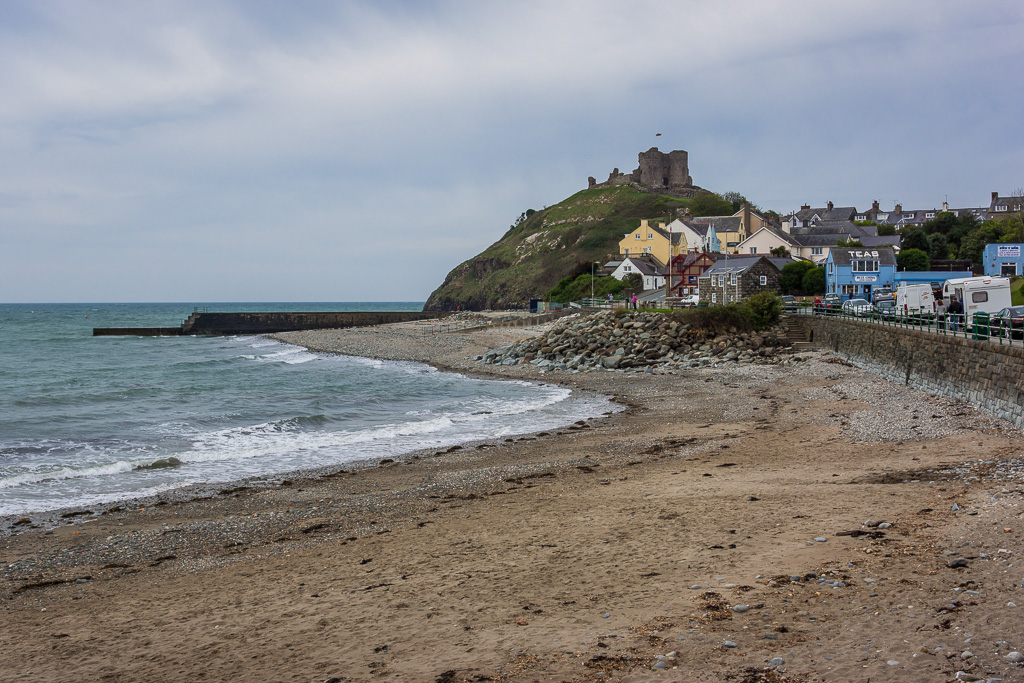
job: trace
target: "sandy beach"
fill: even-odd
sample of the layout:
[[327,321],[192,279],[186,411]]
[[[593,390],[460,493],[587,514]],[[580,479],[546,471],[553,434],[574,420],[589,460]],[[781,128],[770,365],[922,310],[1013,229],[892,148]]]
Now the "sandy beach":
[[821,350],[792,365],[731,364],[670,374],[655,372],[545,373],[534,366],[488,367],[472,360],[485,351],[537,333],[537,328],[505,328],[435,334],[428,323],[289,333],[277,338],[321,351],[428,362],[444,369],[560,384],[613,397],[625,410],[548,433],[464,446],[316,477],[297,474],[276,486],[234,486],[64,517],[7,521],[0,542],[0,680],[9,681],[777,681],[1021,681],[1024,645],[1024,450],[1020,431],[962,403],[936,398],[881,379]]

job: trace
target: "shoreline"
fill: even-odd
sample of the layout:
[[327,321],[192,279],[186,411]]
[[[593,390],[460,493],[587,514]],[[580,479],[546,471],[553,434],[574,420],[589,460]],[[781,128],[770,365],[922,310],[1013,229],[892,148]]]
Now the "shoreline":
[[952,680],[958,669],[1010,681],[1024,672],[1004,657],[1024,647],[1024,630],[1009,603],[1024,604],[1024,523],[1019,522],[1024,485],[1020,432],[963,404],[924,395],[864,373],[822,351],[792,366],[732,366],[679,373],[542,373],[534,367],[491,368],[471,361],[478,351],[536,332],[523,328],[456,333],[436,338],[393,329],[275,334],[291,344],[299,333],[335,352],[383,350],[442,369],[499,378],[548,382],[614,397],[631,408],[585,424],[493,444],[475,444],[270,487],[223,491],[212,497],[109,513],[86,523],[23,531],[0,540],[1,604],[9,623],[0,640],[15,680],[178,678],[196,680],[507,680],[722,680],[729,674],[740,680]]
[[[32,529],[52,530],[62,524],[77,524],[98,521],[102,516],[113,512],[216,498],[222,491],[247,489],[258,490],[277,488],[282,480],[314,481],[333,477],[340,471],[377,468],[381,460],[401,462],[435,455],[450,448],[425,447],[398,454],[375,456],[339,464],[297,469],[214,482],[200,482],[172,488],[153,494],[127,497],[105,502],[0,515],[0,538]],[[523,381],[567,387],[566,383],[544,378],[501,377],[490,371],[469,366],[448,365],[410,357],[414,347],[407,346],[402,354],[387,356],[349,353],[305,344],[284,338],[290,335],[318,334],[318,330],[307,331],[256,335],[304,348],[319,353],[335,355],[347,355],[378,360],[422,363],[442,372],[450,372],[484,380]],[[454,450],[492,447],[505,436],[460,442]],[[619,397],[574,388],[575,392],[599,396],[627,411],[638,407],[624,402]],[[391,330],[408,328],[421,330],[435,321],[383,325],[373,329]],[[601,415],[580,419],[584,422],[607,418],[621,411],[605,411]],[[547,430],[543,429],[519,434],[513,438],[527,438]],[[350,332],[366,328],[351,328]]]

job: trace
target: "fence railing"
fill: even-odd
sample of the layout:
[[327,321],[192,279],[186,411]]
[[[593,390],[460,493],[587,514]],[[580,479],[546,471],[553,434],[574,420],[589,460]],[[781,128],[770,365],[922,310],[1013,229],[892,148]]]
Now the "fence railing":
[[1024,330],[1003,324],[1000,320],[991,320],[988,314],[974,314],[973,317],[966,314],[933,313],[906,313],[894,311],[854,311],[818,305],[791,307],[785,312],[796,315],[816,315],[874,323],[885,326],[925,331],[937,334],[981,340],[997,341],[1000,345],[1013,343],[1018,336],[1024,337]]

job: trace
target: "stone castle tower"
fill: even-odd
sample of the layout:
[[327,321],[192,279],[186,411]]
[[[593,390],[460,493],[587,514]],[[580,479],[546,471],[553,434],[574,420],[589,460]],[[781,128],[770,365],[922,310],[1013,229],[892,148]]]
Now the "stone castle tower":
[[644,190],[664,192],[668,194],[690,194],[693,184],[688,168],[688,153],[684,150],[676,150],[666,153],[660,152],[656,146],[638,155],[639,167],[630,174],[620,173],[617,168],[612,171],[607,181],[598,184],[593,176],[588,179],[588,187],[594,187],[610,185],[633,184]]

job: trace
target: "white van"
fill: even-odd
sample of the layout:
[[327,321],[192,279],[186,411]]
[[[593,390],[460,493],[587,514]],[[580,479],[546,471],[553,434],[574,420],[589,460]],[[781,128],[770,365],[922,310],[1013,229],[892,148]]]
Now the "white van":
[[959,278],[946,280],[943,286],[944,301],[948,305],[951,301],[951,297],[955,297],[962,303],[968,326],[973,323],[973,314],[982,312],[993,314],[1004,308],[1011,306],[1010,279],[1002,277],[982,276],[983,277]]
[[903,284],[896,290],[896,310],[899,315],[919,315],[923,314],[932,315],[936,312],[936,303],[930,284]]

